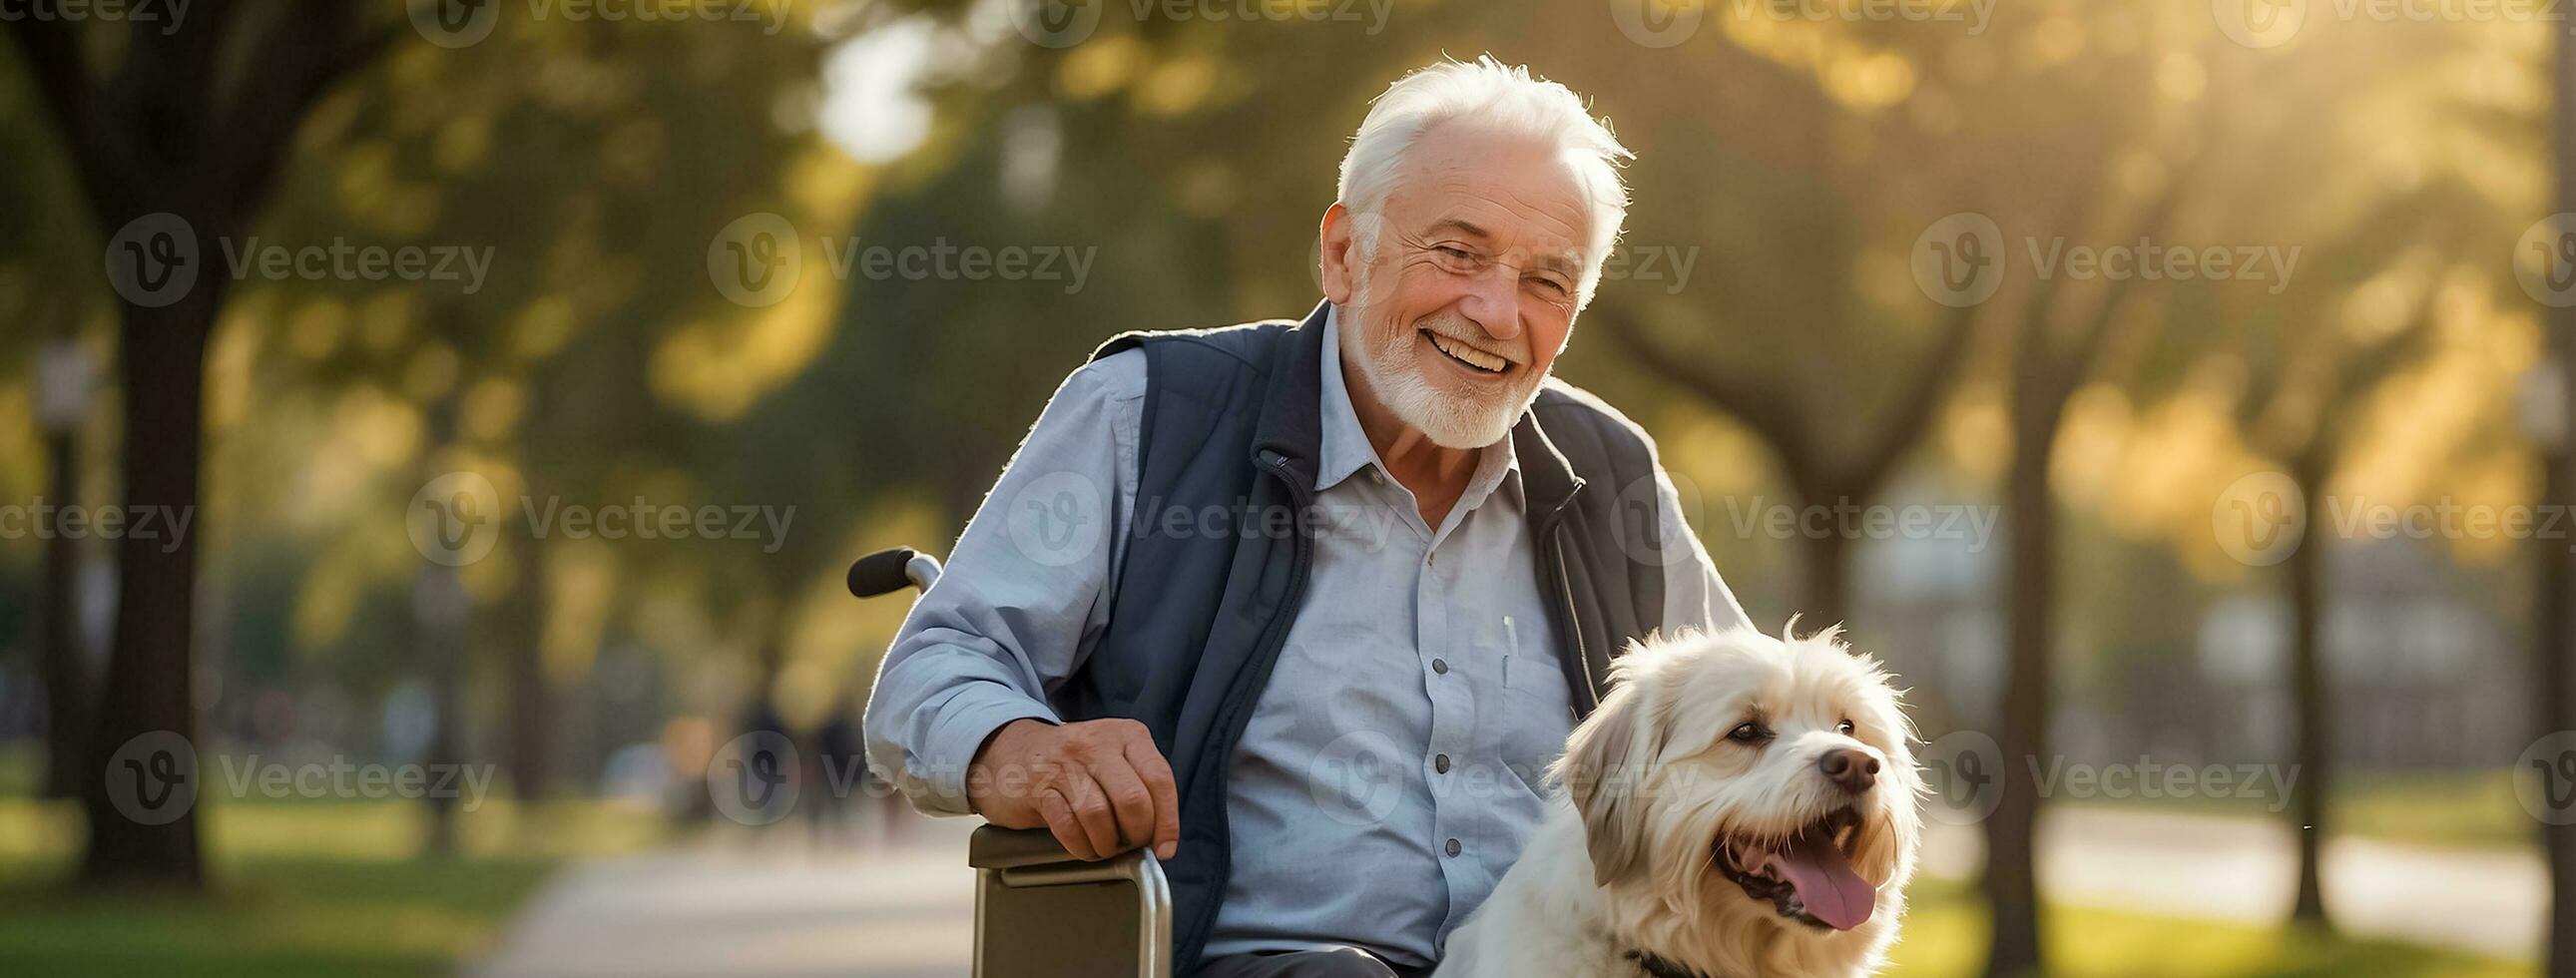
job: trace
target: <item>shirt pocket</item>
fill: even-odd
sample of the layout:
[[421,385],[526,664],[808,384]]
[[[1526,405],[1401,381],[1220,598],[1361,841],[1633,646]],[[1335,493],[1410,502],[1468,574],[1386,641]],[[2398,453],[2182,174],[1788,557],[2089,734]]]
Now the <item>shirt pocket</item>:
[[1503,711],[1499,743],[1505,764],[1523,781],[1536,789],[1547,766],[1562,753],[1565,739],[1573,725],[1567,688],[1558,660],[1545,643],[1543,630],[1523,628],[1521,623],[1508,616],[1501,619]]

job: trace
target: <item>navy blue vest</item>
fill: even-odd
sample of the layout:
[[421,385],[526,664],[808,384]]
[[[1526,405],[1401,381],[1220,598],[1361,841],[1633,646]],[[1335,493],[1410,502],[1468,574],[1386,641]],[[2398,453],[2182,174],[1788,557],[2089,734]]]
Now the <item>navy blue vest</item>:
[[[1120,574],[1113,586],[1106,633],[1072,683],[1071,721],[1121,716],[1144,723],[1173,767],[1180,796],[1180,854],[1164,867],[1173,891],[1176,975],[1194,973],[1226,887],[1231,853],[1224,792],[1230,761],[1300,605],[1312,562],[1311,507],[1319,452],[1323,305],[1302,323],[1272,321],[1205,331],[1130,333],[1107,342],[1093,358],[1141,347],[1148,361],[1148,387],[1141,412],[1138,491]],[[1599,703],[1610,659],[1663,622],[1664,584],[1652,443],[1632,423],[1577,389],[1551,380],[1512,434],[1534,539],[1543,545],[1536,563],[1578,718]]]

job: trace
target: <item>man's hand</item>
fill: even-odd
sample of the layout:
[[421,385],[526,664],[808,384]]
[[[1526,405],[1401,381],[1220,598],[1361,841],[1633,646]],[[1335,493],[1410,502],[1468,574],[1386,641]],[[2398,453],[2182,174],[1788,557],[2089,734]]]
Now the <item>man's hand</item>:
[[974,759],[967,781],[970,806],[992,823],[1009,828],[1047,828],[1073,857],[1092,862],[1149,844],[1166,861],[1176,853],[1178,837],[1177,793],[1171,769],[1156,747],[1145,725],[1129,719],[1106,719],[1059,725],[1026,718],[1008,723],[993,734]]

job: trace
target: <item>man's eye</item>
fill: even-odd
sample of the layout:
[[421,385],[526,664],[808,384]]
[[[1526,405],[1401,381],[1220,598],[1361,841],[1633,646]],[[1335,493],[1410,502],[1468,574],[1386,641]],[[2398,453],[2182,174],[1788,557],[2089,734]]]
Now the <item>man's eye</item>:
[[1552,296],[1560,297],[1570,294],[1570,289],[1563,283],[1553,279],[1542,277],[1535,277],[1529,281],[1542,292]]
[[1741,743],[1758,743],[1769,739],[1769,732],[1757,723],[1747,722],[1733,729],[1728,735],[1729,740]]
[[1480,259],[1475,253],[1458,247],[1442,245],[1432,248],[1435,257],[1442,265],[1455,269],[1471,269],[1482,263]]

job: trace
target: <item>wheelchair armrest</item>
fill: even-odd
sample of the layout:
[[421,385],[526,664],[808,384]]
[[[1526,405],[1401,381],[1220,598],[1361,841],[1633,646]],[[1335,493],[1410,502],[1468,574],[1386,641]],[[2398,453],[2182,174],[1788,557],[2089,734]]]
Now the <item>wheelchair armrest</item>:
[[975,830],[969,844],[969,867],[976,869],[1006,870],[1064,863],[1081,862],[1068,853],[1047,829],[1011,829],[987,824]]
[[980,978],[1172,978],[1171,891],[1160,864],[1150,850],[1136,849],[1096,863],[1074,859],[1047,830],[1015,830],[986,825],[975,830],[969,843],[969,864],[977,876],[975,965],[972,973]]

